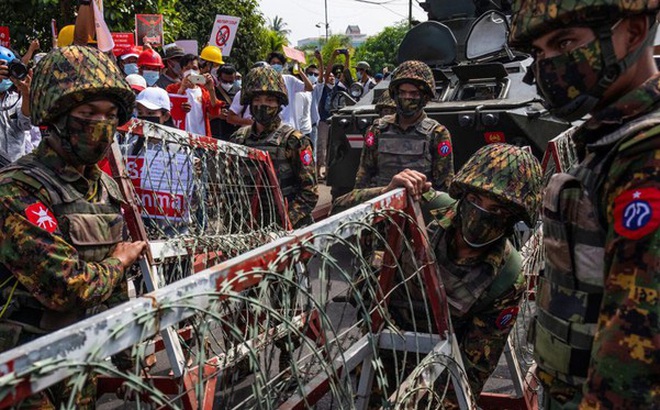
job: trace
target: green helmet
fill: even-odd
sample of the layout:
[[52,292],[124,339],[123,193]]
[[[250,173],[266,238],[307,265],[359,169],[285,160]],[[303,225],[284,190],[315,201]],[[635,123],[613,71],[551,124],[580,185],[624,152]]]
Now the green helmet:
[[435,83],[432,71],[428,65],[420,61],[412,60],[404,62],[397,67],[392,74],[391,80],[389,86],[389,91],[391,96],[397,95],[396,94],[399,84],[408,82],[420,86],[429,99],[433,99],[435,95]]
[[657,12],[660,8],[660,0],[592,0],[588,1],[568,0],[515,0],[513,7],[513,13],[509,41],[511,46],[523,49],[529,48],[534,39],[557,28],[572,25],[591,25],[607,21],[616,21],[622,16]]
[[496,198],[504,203],[513,207],[529,227],[533,227],[536,222],[542,195],[542,170],[538,160],[531,153],[517,146],[506,144],[489,144],[479,149],[463,166],[454,177],[449,188],[449,193],[454,199],[459,199],[469,192],[488,195]]
[[286,87],[282,75],[269,66],[263,66],[251,69],[246,76],[242,84],[241,98],[240,101],[241,105],[249,105],[257,93],[264,93],[273,95],[279,99],[280,105],[288,105],[288,96]]
[[375,107],[376,111],[386,108],[396,108],[396,104],[394,100],[392,99],[390,95],[389,90],[385,90],[380,96],[376,102]]
[[118,116],[120,125],[129,120],[135,104],[135,95],[117,65],[105,54],[94,48],[83,46],[68,46],[51,51],[36,66],[31,85],[30,98],[31,120],[34,125],[41,125],[50,123],[62,116],[78,105],[87,101],[98,99],[107,99],[112,101],[118,106]]

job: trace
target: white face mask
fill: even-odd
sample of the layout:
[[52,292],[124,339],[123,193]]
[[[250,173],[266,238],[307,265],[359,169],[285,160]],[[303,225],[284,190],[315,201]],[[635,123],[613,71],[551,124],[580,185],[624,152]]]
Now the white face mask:
[[148,86],[151,86],[155,84],[158,80],[160,76],[160,74],[158,71],[144,70],[142,74]]
[[234,83],[227,83],[223,82],[222,81],[221,86],[225,91],[229,91],[232,87]]

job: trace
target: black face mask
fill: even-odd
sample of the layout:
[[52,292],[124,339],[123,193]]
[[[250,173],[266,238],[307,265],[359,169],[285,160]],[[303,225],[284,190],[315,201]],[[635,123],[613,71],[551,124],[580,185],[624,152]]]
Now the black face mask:
[[395,102],[397,107],[396,110],[398,114],[404,117],[410,118],[415,116],[421,112],[425,104],[424,101],[424,97],[414,98],[403,98],[396,95]]
[[161,118],[158,116],[138,116],[139,119],[157,124],[161,124]]
[[461,233],[465,242],[472,248],[480,248],[493,243],[503,237],[512,223],[508,217],[493,213],[468,200],[463,198],[458,209],[461,223]]
[[256,122],[261,124],[266,125],[270,124],[277,119],[280,111],[280,107],[273,107],[265,105],[255,105],[251,104],[250,109],[252,116]]

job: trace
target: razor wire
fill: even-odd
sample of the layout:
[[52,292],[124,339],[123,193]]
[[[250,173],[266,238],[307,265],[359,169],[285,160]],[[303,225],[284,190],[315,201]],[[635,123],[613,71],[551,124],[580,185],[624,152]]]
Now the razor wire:
[[285,207],[269,156],[263,152],[238,145],[197,136],[176,129],[134,119],[119,140],[119,149],[112,157],[115,177],[126,186],[125,196],[132,198],[144,228],[143,234],[139,235],[138,220],[128,220],[132,236],[162,245],[157,249],[177,249],[175,253],[161,253],[153,255],[163,267],[159,271],[164,283],[171,283],[192,273],[255,248],[284,234],[289,225]]
[[[76,396],[94,381],[102,394],[96,408],[114,408],[128,404],[136,408],[288,408],[443,408],[447,390],[455,391],[460,408],[475,408],[456,343],[450,328],[444,291],[437,279],[434,258],[429,248],[419,208],[409,202],[403,189],[392,192],[187,277],[148,294],[0,355],[0,406],[12,405],[57,383],[70,393],[64,408],[77,408]],[[167,328],[174,329],[185,353],[186,371],[175,385],[158,333]],[[131,364],[120,367],[108,359],[128,348]]]

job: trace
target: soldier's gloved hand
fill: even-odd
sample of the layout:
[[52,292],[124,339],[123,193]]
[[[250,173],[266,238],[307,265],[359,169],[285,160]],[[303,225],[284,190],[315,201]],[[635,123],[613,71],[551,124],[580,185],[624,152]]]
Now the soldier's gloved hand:
[[432,184],[426,180],[426,176],[422,173],[408,169],[405,170],[395,175],[387,186],[383,189],[382,193],[384,193],[395,189],[401,187],[405,188],[409,194],[416,200],[420,200],[423,193],[427,192],[431,188]]
[[137,241],[135,242],[124,242],[118,243],[113,252],[111,256],[119,259],[125,272],[141,255],[146,249],[147,245],[146,241]]

